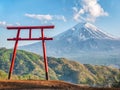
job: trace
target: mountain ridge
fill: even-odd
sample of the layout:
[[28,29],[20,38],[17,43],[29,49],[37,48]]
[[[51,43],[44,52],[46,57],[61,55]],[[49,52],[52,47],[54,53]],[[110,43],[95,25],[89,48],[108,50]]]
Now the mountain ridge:
[[[112,84],[110,83],[118,82],[120,78],[120,70],[112,67],[103,66],[95,65],[83,64],[73,61],[71,61],[65,58],[60,58],[48,57],[49,75],[50,79],[53,80],[62,80],[73,83],[80,84],[87,84],[91,86],[107,86]],[[44,66],[43,57],[40,56],[33,53],[28,52],[20,50],[19,51],[18,49],[16,58],[15,63],[15,65],[12,77],[13,80],[29,80],[33,79],[38,80],[44,80],[45,78]],[[1,49],[0,50],[0,79],[7,79],[8,71],[10,66],[10,62],[12,54],[12,50],[7,49],[3,48]]]

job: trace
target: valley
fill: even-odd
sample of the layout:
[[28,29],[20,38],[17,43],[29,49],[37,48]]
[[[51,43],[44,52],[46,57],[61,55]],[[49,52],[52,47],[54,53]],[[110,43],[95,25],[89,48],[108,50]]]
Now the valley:
[[[114,83],[118,83],[120,79],[120,70],[116,68],[109,66],[98,65],[82,64],[78,62],[69,60],[70,59],[62,58],[48,57],[49,74],[50,80],[61,80],[72,83],[77,84],[81,84],[90,86],[95,87],[106,87],[111,86],[111,88]],[[15,63],[14,72],[13,70],[12,80],[44,80],[45,78],[44,65],[43,61],[43,57],[38,55],[34,53],[28,52],[22,50],[18,50],[17,53],[17,55]],[[10,66],[10,62],[12,53],[12,50],[10,49],[1,48],[0,51],[0,80],[6,80],[8,75],[8,71]]]

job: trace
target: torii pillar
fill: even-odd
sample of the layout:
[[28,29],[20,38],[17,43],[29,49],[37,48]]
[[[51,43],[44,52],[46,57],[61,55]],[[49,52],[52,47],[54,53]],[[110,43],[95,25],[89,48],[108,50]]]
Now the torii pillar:
[[[14,49],[13,52],[12,59],[9,72],[8,77],[8,79],[11,79],[11,76],[14,68],[14,64],[16,56],[17,49],[18,45],[18,41],[25,41],[38,40],[42,40],[43,54],[44,60],[45,70],[46,80],[49,80],[48,69],[48,64],[47,60],[46,47],[45,40],[53,40],[53,38],[48,38],[44,36],[44,30],[47,29],[52,29],[55,27],[53,26],[11,26],[6,28],[9,30],[13,29],[11,30],[17,30],[17,33],[16,38],[10,38],[6,40],[11,41],[15,41]],[[32,38],[32,30],[35,30],[36,28],[37,30],[40,29],[41,31],[41,37],[37,38]],[[29,37],[27,38],[21,38],[20,35],[20,31],[23,30],[29,30]]]

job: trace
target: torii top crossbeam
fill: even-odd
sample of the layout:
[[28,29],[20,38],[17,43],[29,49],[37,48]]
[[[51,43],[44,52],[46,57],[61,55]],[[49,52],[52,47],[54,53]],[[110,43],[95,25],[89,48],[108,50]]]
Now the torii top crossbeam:
[[30,29],[47,29],[54,28],[53,24],[52,26],[10,26],[6,28],[9,29],[17,29],[15,30],[20,29],[25,29],[23,30]]
[[[41,35],[45,36],[44,35],[44,34],[43,30],[47,29],[45,30],[54,28],[54,26],[13,26],[15,27],[11,26],[9,27],[6,28],[10,30],[11,30],[15,29],[13,30],[18,30],[17,37],[15,38],[10,38],[6,40],[52,40],[52,38],[41,37],[37,38],[33,38],[31,37],[32,35],[32,30],[39,29],[41,30]],[[19,34],[20,36],[20,30],[29,30],[29,38],[20,38]]]
[[[11,77],[11,75],[13,71],[15,59],[18,45],[18,41],[21,40],[21,41],[26,40],[26,41],[31,40],[42,40],[43,52],[44,62],[45,66],[46,80],[48,80],[49,79],[48,74],[48,64],[47,60],[46,49],[45,40],[53,40],[53,38],[50,38],[44,37],[44,30],[47,29],[53,29],[54,28],[53,24],[52,26],[11,26],[7,27],[7,29],[12,30],[18,30],[17,33],[16,38],[10,38],[6,40],[11,41],[16,41],[15,44],[13,53],[12,58],[11,64],[9,72],[8,79],[12,78]],[[35,38],[32,37],[32,30],[36,30],[35,29],[39,30],[40,28],[41,32],[41,37]],[[27,38],[21,38],[20,35],[20,31],[23,30],[29,30],[29,37]]]

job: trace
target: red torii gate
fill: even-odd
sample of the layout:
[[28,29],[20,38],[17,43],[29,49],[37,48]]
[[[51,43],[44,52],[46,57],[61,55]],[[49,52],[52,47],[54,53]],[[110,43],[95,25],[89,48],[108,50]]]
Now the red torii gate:
[[[45,68],[46,80],[50,79],[49,78],[48,73],[48,64],[47,60],[46,49],[45,40],[53,40],[53,38],[48,38],[44,36],[44,30],[47,29],[51,29],[55,27],[53,26],[10,26],[6,28],[8,29],[12,30],[10,29],[18,30],[17,33],[16,38],[10,38],[6,40],[11,41],[16,41],[14,47],[12,58],[11,65],[9,71],[8,79],[11,79],[11,75],[13,71],[15,59],[16,58],[16,54],[18,45],[18,41],[23,41],[24,40],[28,41],[33,40],[42,40],[43,53]],[[32,38],[32,30],[33,30],[36,29],[38,30],[39,28],[41,31],[41,37],[37,38]],[[29,30],[29,37],[27,38],[21,38],[20,35],[20,31],[23,30]]]

